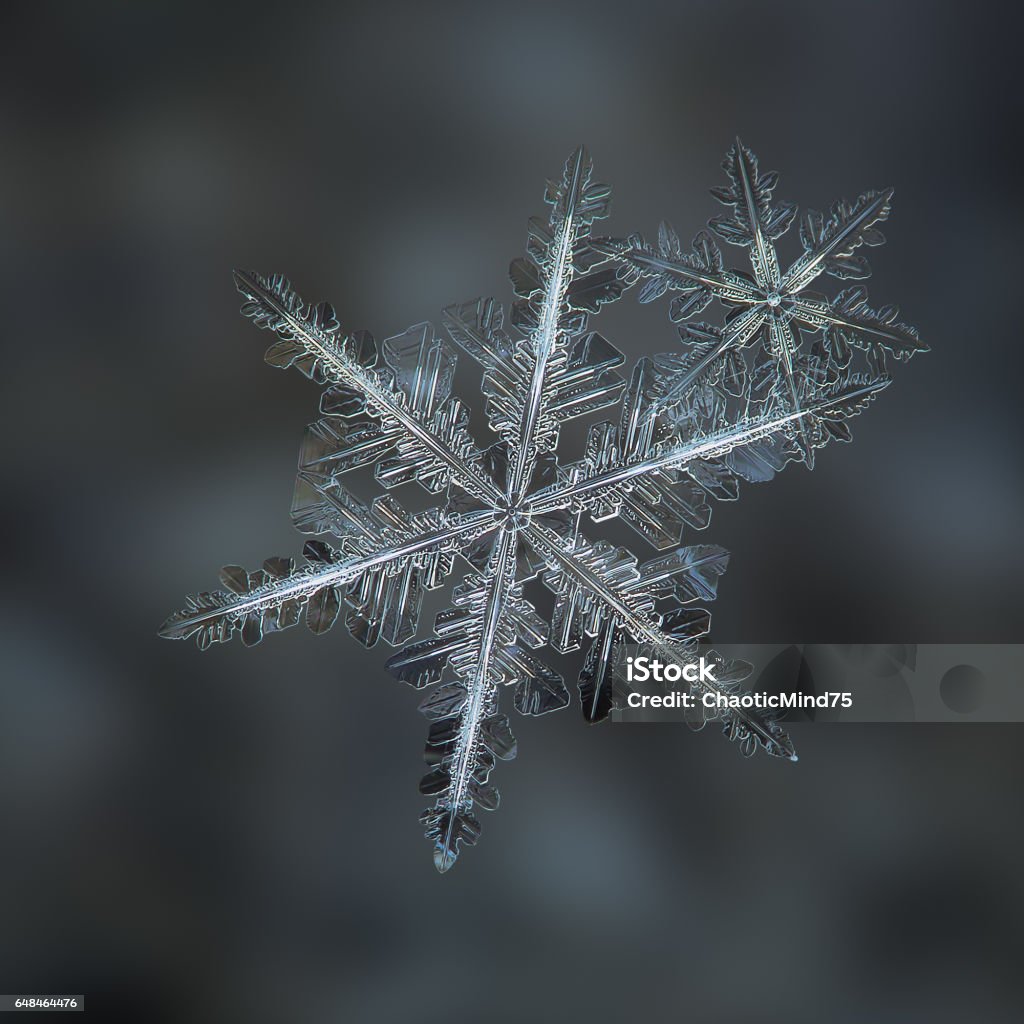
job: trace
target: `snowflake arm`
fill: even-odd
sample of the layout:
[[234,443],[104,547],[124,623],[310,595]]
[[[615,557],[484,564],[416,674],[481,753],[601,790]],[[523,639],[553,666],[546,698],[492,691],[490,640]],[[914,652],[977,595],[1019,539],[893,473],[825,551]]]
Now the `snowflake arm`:
[[[790,459],[784,453],[788,432],[796,423],[836,424],[858,413],[890,382],[886,377],[858,377],[850,378],[821,396],[811,405],[797,411],[774,415],[766,415],[701,436],[657,445],[626,458],[609,460],[599,472],[590,472],[590,466],[576,466],[566,479],[537,492],[528,506],[532,513],[542,515],[563,508],[595,510],[604,502],[625,497],[637,482],[679,469],[696,470],[704,480],[703,471],[707,465],[740,453],[745,457],[728,459],[731,472],[753,482],[769,478]],[[827,428],[817,432],[816,444],[824,444],[833,436]],[[757,468],[756,462],[769,456],[772,464]],[[726,496],[736,497],[730,489]]]
[[773,192],[779,176],[774,172],[760,173],[756,157],[737,139],[722,165],[730,181],[729,186],[712,189],[712,194],[724,205],[733,207],[733,214],[714,217],[709,224],[718,235],[730,243],[749,248],[755,280],[762,293],[771,293],[777,289],[780,281],[780,270],[774,242],[787,231],[797,213],[795,205],[787,202],[773,203]]
[[159,631],[165,639],[195,638],[200,650],[239,634],[248,647],[260,641],[264,635],[298,624],[305,608],[306,623],[315,635],[327,631],[335,623],[346,596],[357,609],[350,617],[349,628],[353,629],[359,616],[359,595],[362,590],[364,617],[368,594],[376,594],[379,610],[369,620],[382,623],[386,615],[402,626],[395,631],[399,643],[410,626],[414,629],[421,587],[436,588],[451,569],[453,552],[492,531],[498,523],[488,510],[463,515],[421,516],[406,529],[385,531],[376,546],[369,539],[352,550],[350,543],[337,550],[318,540],[305,545],[306,564],[296,568],[291,558],[268,558],[262,569],[248,572],[239,566],[227,566],[221,571],[222,591],[203,592],[189,598],[185,608],[170,615]]
[[813,210],[806,212],[801,224],[800,237],[805,251],[787,271],[781,284],[783,292],[792,295],[804,290],[824,271],[844,279],[862,279],[871,275],[865,258],[855,253],[860,246],[881,246],[885,240],[877,225],[887,220],[891,212],[892,188],[865,192],[852,204],[838,202],[828,218]]
[[584,218],[603,211],[609,190],[602,186],[587,190],[591,174],[591,165],[582,146],[570,159],[561,187],[552,193],[554,211],[549,225],[555,236],[551,242],[541,238],[539,268],[543,288],[535,327],[529,335],[534,364],[521,416],[521,427],[512,468],[508,478],[506,495],[511,502],[519,502],[531,477],[536,455],[535,432],[546,397],[544,388],[548,365],[558,339],[560,307],[571,278],[570,263],[574,238],[579,228],[590,221]]
[[423,814],[427,837],[435,841],[434,864],[443,874],[456,862],[460,843],[474,844],[481,828],[471,813],[474,801],[491,810],[498,806],[498,791],[487,781],[496,756],[510,758],[516,751],[506,717],[497,715],[497,691],[502,678],[498,650],[514,638],[508,622],[501,619],[514,587],[516,531],[504,525],[496,534],[487,566],[488,586],[470,591],[469,611],[460,624],[457,646],[447,654],[463,679],[465,696],[452,714],[435,723],[428,736],[428,756],[437,751],[438,765],[422,779],[420,790],[426,795],[439,794],[434,807]]
[[[560,676],[525,649],[543,645],[548,635],[547,626],[523,596],[518,555],[519,527],[507,518],[493,539],[479,573],[472,573],[455,589],[453,607],[438,614],[434,637],[412,644],[390,659],[388,666],[394,675],[417,688],[441,684],[420,707],[432,722],[424,755],[431,769],[421,781],[421,792],[437,799],[422,815],[427,837],[434,842],[435,867],[446,872],[457,859],[460,845],[473,845],[480,833],[480,824],[473,815],[474,804],[491,811],[497,807],[500,795],[488,778],[497,758],[509,759],[515,755],[515,744],[507,718],[499,713],[499,690],[504,686],[515,686],[514,707],[523,715],[538,715],[567,706],[570,697]],[[456,678],[445,681],[449,668]]]
[[598,250],[632,265],[643,280],[639,293],[639,302],[650,303],[672,290],[680,293],[673,298],[671,315],[674,320],[680,320],[700,312],[715,298],[730,304],[756,303],[759,293],[756,283],[741,273],[725,269],[722,252],[707,231],[701,231],[694,237],[689,254],[684,252],[679,236],[670,224],[663,222],[659,228],[657,244],[648,244],[640,234],[631,235],[627,239],[601,238],[594,243]]
[[796,320],[812,330],[824,329],[825,344],[839,365],[845,365],[849,359],[851,346],[868,350],[883,350],[904,361],[917,352],[925,352],[929,349],[920,339],[916,329],[900,321],[896,306],[888,306],[876,311],[868,305],[866,289],[855,286],[839,293],[831,300],[804,294],[791,300],[790,305]]
[[[581,696],[597,703],[599,688],[591,678],[593,667],[602,657],[609,664],[615,629],[624,628],[636,642],[647,645],[668,662],[686,661],[694,640],[707,633],[711,618],[702,610],[678,606],[662,617],[653,613],[653,603],[643,584],[649,584],[642,574],[623,587],[622,581],[611,578],[598,552],[588,542],[575,538],[568,547],[547,527],[532,523],[524,533],[530,544],[572,584],[577,595],[585,594],[602,607],[608,620],[598,631],[600,637],[581,677]],[[797,759],[790,739],[776,722],[746,710],[737,710],[724,717],[727,735],[740,741],[745,753],[751,754],[758,743],[770,754]],[[733,693],[709,681],[694,683],[695,688],[708,692]],[[696,559],[688,559],[669,570],[694,572]],[[717,561],[717,572],[724,571],[719,549],[702,559]]]
[[512,309],[512,325],[523,337],[513,341],[504,330],[504,314],[490,299],[447,309],[444,317],[453,340],[481,362],[486,371],[483,385],[491,425],[510,447],[510,464],[504,491],[509,505],[518,505],[529,487],[538,456],[556,447],[560,422],[591,412],[614,401],[624,382],[611,369],[623,362],[622,354],[598,334],[586,331],[587,314],[619,298],[635,276],[626,266],[602,267],[609,259],[590,242],[591,222],[607,215],[610,193],[608,186],[593,181],[592,161],[582,146],[567,161],[561,179],[548,184],[545,200],[552,208],[547,222],[531,218],[526,257],[513,260],[509,273],[519,299]]
[[[292,365],[319,383],[331,382],[336,386],[324,396],[328,407],[345,406],[345,417],[364,412],[380,422],[378,440],[383,449],[398,447],[394,464],[379,463],[378,478],[388,486],[415,477],[431,490],[440,490],[450,481],[476,493],[497,497],[496,491],[479,464],[480,458],[466,428],[464,410],[458,399],[449,398],[455,359],[445,358],[426,323],[383,343],[383,366],[377,366],[377,349],[368,334],[342,335],[333,308],[327,303],[309,307],[296,294],[287,280],[278,274],[268,277],[238,270],[235,281],[245,300],[241,312],[261,327],[275,331],[280,339],[267,350],[266,362],[279,367]],[[365,461],[380,456],[377,450]]]

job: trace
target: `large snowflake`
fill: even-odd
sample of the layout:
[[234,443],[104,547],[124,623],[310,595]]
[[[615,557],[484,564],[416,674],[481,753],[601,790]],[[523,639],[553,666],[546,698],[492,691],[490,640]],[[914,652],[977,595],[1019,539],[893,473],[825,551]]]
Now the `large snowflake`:
[[[690,660],[711,619],[696,603],[712,600],[729,555],[711,544],[679,547],[684,529],[708,526],[711,499],[734,499],[740,480],[765,481],[791,460],[812,465],[815,449],[850,436],[846,422],[886,385],[885,352],[901,358],[925,348],[891,308],[872,311],[859,287],[826,299],[805,290],[820,274],[863,279],[869,271],[858,249],[882,242],[878,226],[889,214],[891,192],[870,192],[823,215],[807,212],[799,230],[804,253],[782,274],[774,244],[795,219],[795,207],[772,199],[776,175],[761,173],[751,152],[737,142],[724,163],[730,184],[713,192],[731,211],[710,225],[724,241],[749,248],[754,274],[726,269],[716,242],[702,231],[688,253],[665,224],[654,246],[636,234],[626,239],[592,238],[592,223],[608,214],[609,188],[593,181],[590,157],[580,148],[546,191],[550,217],[530,220],[527,254],[510,265],[516,300],[509,316],[491,298],[448,307],[442,317],[449,338],[482,365],[486,412],[497,441],[481,449],[469,433],[467,408],[452,392],[456,356],[426,322],[376,346],[369,333],[343,331],[330,305],[303,303],[284,277],[236,273],[245,316],[277,335],[265,358],[275,367],[293,366],[326,388],[319,419],[305,434],[292,513],[298,530],[335,539],[307,541],[304,564],[273,557],[255,572],[231,565],[220,572],[224,590],[197,594],[161,628],[167,638],[196,637],[201,649],[239,633],[247,645],[304,619],[314,634],[327,631],[343,611],[350,634],[367,647],[381,639],[402,649],[387,662],[394,676],[418,688],[433,687],[420,706],[430,722],[421,792],[435,800],[422,817],[438,869],[445,872],[481,832],[473,808],[495,809],[500,796],[490,777],[497,759],[513,758],[517,746],[499,697],[508,686],[517,712],[535,716],[567,706],[571,696],[562,677],[533,653],[546,644],[563,653],[590,644],[577,684],[584,715],[591,723],[606,717],[616,701],[615,668],[628,639],[648,646],[667,660]],[[717,298],[730,310],[722,326],[686,323],[677,352],[639,360],[628,383],[618,374],[623,355],[589,325],[589,317],[641,280],[641,302],[673,291],[670,318],[684,322]],[[740,710],[707,712],[748,755],[757,748],[796,759],[791,742],[776,719]],[[367,504],[343,484],[345,474],[364,467],[388,490],[414,481],[437,499],[426,511],[409,512],[388,492]],[[617,405],[617,420],[592,424],[582,459],[561,466],[555,455],[561,423]],[[642,562],[630,550],[587,537],[582,523],[618,517],[661,554]],[[415,641],[425,590],[439,587],[456,567],[460,555],[464,572],[429,638]],[[750,666],[718,660],[717,680],[693,683],[694,689],[735,693]],[[538,579],[555,595],[548,622],[527,595]]]

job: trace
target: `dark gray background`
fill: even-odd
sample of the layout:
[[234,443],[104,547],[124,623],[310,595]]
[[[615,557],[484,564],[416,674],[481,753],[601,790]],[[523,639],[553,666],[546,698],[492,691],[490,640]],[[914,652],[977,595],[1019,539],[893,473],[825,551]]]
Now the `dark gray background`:
[[[783,176],[778,195],[817,207],[872,186],[896,186],[888,246],[872,253],[874,302],[897,302],[931,346],[854,426],[855,440],[717,510],[707,537],[734,552],[715,612],[716,635],[748,642],[1021,641],[1019,243],[1021,223],[1019,27],[1010,4],[671,3],[579,5],[249,5],[234,12],[175,4],[7,5],[0,40],[0,245],[6,338],[3,671],[0,717],[0,990],[84,990],[93,1016],[120,1008],[137,1020],[296,1021],[995,1021],[1019,1019],[1021,733],[1016,727],[804,727],[799,765],[744,759],[719,737],[666,726],[583,726],[576,710],[519,725],[520,760],[499,770],[504,806],[454,872],[438,878],[416,820],[423,726],[414,695],[383,673],[383,651],[362,652],[340,631],[316,640],[299,629],[249,651],[233,644],[206,653],[156,640],[155,628],[187,591],[214,585],[217,567],[300,550],[287,517],[297,446],[318,399],[310,382],[263,365],[265,337],[238,316],[231,267],[286,271],[309,298],[331,298],[346,325],[386,336],[479,293],[508,297],[505,269],[541,204],[543,183],[582,140],[616,193],[609,232],[650,231],[666,216],[688,237],[714,212],[721,157],[737,133]],[[630,297],[601,326],[631,357],[673,344],[663,307],[641,311]]]

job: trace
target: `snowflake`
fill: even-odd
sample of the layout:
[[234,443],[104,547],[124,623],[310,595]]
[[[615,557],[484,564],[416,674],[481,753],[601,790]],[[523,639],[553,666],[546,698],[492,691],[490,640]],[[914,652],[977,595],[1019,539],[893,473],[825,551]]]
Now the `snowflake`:
[[[901,359],[924,347],[891,309],[871,310],[858,287],[828,300],[805,290],[822,271],[846,279],[868,275],[858,248],[882,242],[877,226],[889,213],[891,192],[869,192],[823,216],[810,211],[800,225],[804,254],[782,275],[774,243],[793,222],[795,207],[771,200],[777,176],[759,173],[754,156],[737,141],[725,162],[730,185],[713,193],[734,212],[710,223],[721,239],[750,249],[754,275],[724,269],[721,251],[704,231],[686,254],[673,230],[663,224],[656,247],[637,234],[624,239],[591,237],[592,223],[608,213],[610,190],[592,179],[592,162],[581,147],[545,194],[551,215],[530,222],[526,255],[509,268],[517,299],[508,316],[491,298],[449,307],[442,314],[449,338],[482,365],[486,413],[497,442],[481,449],[468,431],[468,409],[452,392],[456,356],[426,322],[377,345],[368,333],[343,331],[330,304],[307,305],[283,277],[236,272],[243,314],[277,335],[265,358],[274,367],[292,366],[328,389],[303,443],[292,515],[298,530],[335,539],[306,542],[304,564],[273,557],[253,572],[231,565],[221,571],[223,590],[195,595],[161,627],[166,638],[195,637],[201,649],[239,633],[247,646],[304,618],[314,634],[329,630],[344,609],[348,631],[366,647],[383,640],[402,649],[387,662],[393,675],[417,688],[432,687],[420,707],[430,722],[421,792],[435,800],[422,816],[438,870],[446,871],[481,832],[474,808],[495,809],[500,798],[490,776],[497,760],[514,757],[517,744],[498,698],[506,686],[518,713],[537,716],[567,706],[571,697],[563,678],[534,653],[546,645],[562,653],[590,644],[577,684],[586,721],[605,719],[619,697],[615,670],[627,640],[644,644],[665,660],[690,660],[711,619],[696,603],[712,600],[729,555],[713,545],[679,546],[684,528],[708,526],[711,499],[734,499],[740,480],[765,481],[791,460],[812,465],[815,448],[850,437],[846,423],[886,384],[885,351]],[[628,383],[618,372],[624,356],[589,325],[589,317],[640,281],[641,302],[673,291],[670,317],[685,321],[717,298],[730,309],[722,327],[699,323],[680,326],[681,351],[639,360]],[[747,755],[757,748],[796,760],[792,744],[777,720],[747,710],[707,711]],[[388,490],[414,481],[437,499],[426,511],[409,512],[388,492],[367,504],[343,484],[344,475],[362,467]],[[661,554],[642,562],[627,549],[586,537],[583,518],[598,522],[617,516]],[[583,458],[561,466],[555,456],[561,424],[617,405],[617,420],[591,424]],[[415,640],[425,591],[439,587],[456,568],[456,555],[463,559],[463,575],[428,639]],[[736,692],[751,666],[717,660],[717,680],[693,683],[694,692]],[[538,613],[526,590],[538,580],[554,595],[549,622]],[[863,351],[862,368],[851,366],[853,348]],[[815,339],[806,353],[801,327]]]
[[[688,320],[717,298],[730,309],[724,330],[704,323],[680,326],[679,332],[688,354],[659,361],[672,378],[664,382],[653,412],[718,400],[708,391],[718,385],[733,395],[750,385],[753,397],[798,414],[839,379],[838,374],[849,366],[853,347],[865,350],[873,376],[884,376],[886,351],[900,361],[926,349],[915,329],[899,321],[896,306],[872,309],[862,286],[847,288],[831,299],[806,290],[823,272],[840,279],[859,280],[871,275],[867,260],[857,249],[881,245],[885,239],[877,226],[889,217],[893,189],[865,192],[852,203],[838,201],[827,216],[812,210],[805,214],[799,230],[804,253],[782,274],[775,243],[792,225],[798,209],[792,202],[772,203],[777,173],[760,173],[755,155],[737,139],[723,163],[730,184],[711,193],[733,213],[711,219],[710,226],[725,242],[748,248],[754,276],[725,268],[722,254],[706,231],[699,232],[686,254],[672,226],[662,223],[656,247],[635,234],[625,241],[606,241],[600,249],[628,262],[645,280],[639,300],[646,303],[675,290],[668,314],[676,322]],[[821,427],[843,440],[849,440],[848,431],[832,416],[816,425],[813,415],[796,419],[794,435],[799,457],[812,469]],[[801,327],[820,335],[805,355],[802,350]],[[749,375],[742,349],[761,343]]]

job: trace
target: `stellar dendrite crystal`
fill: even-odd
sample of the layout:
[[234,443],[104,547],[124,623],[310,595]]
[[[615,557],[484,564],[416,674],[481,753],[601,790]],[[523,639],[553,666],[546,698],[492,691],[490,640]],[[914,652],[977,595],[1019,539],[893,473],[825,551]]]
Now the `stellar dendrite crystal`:
[[[729,268],[714,235],[702,230],[687,248],[666,224],[656,239],[595,237],[592,226],[608,214],[610,189],[594,180],[591,159],[581,147],[546,190],[547,218],[530,220],[525,257],[514,260],[509,271],[516,298],[508,311],[489,297],[451,306],[442,312],[443,335],[424,322],[377,344],[369,333],[342,328],[331,305],[305,303],[283,276],[235,272],[244,315],[275,336],[265,358],[273,367],[294,367],[324,388],[319,417],[303,438],[292,516],[297,529],[309,535],[302,564],[276,556],[254,571],[230,565],[220,570],[223,589],[195,595],[161,627],[166,638],[195,637],[201,649],[239,634],[246,645],[304,620],[313,633],[327,632],[341,616],[356,642],[398,647],[386,666],[399,679],[426,693],[419,707],[430,722],[420,791],[432,801],[422,817],[438,870],[446,871],[481,832],[476,809],[494,810],[500,798],[491,776],[497,761],[516,756],[508,705],[527,717],[565,708],[572,699],[565,680],[542,659],[542,650],[586,652],[576,687],[586,721],[605,719],[619,697],[614,673],[626,642],[636,642],[667,662],[691,660],[711,621],[702,605],[713,599],[729,554],[711,543],[680,546],[685,532],[708,526],[712,501],[736,499],[740,481],[766,481],[791,461],[812,468],[817,449],[850,438],[848,421],[888,385],[887,357],[903,360],[925,347],[892,307],[872,309],[860,284],[846,287],[830,298],[807,289],[824,275],[857,282],[870,273],[862,250],[884,241],[878,226],[889,217],[892,190],[870,191],[823,214],[808,210],[799,221],[801,254],[783,273],[775,246],[797,217],[795,205],[774,199],[777,175],[761,172],[751,151],[737,141],[723,163],[728,183],[712,192],[727,210],[708,225],[720,241],[748,250],[752,272]],[[642,359],[624,376],[622,353],[591,326],[594,315],[635,287],[642,303],[667,295],[679,342],[666,354]],[[791,742],[775,717],[739,709],[706,712],[747,755],[756,749],[796,759]],[[493,435],[484,445],[470,433],[468,408],[453,391],[456,348],[480,363],[486,415]],[[692,683],[693,691],[738,692],[750,666],[720,659],[714,677]],[[560,426],[580,416],[590,420],[585,448],[575,462],[558,455]],[[425,637],[419,623],[425,593],[452,578],[451,598]],[[615,517],[635,531],[642,555],[600,539],[598,524]],[[412,485],[430,495],[426,510],[408,511],[397,496]],[[357,470],[372,471],[380,493],[369,500],[351,482]],[[553,595],[550,615],[539,614],[528,592],[539,583]],[[725,312],[717,325],[693,319],[716,299]]]

